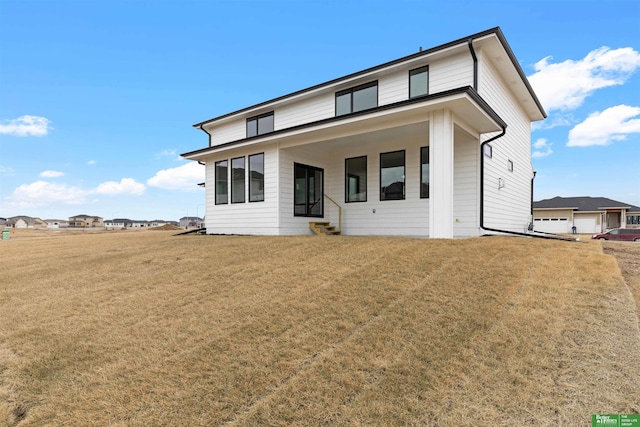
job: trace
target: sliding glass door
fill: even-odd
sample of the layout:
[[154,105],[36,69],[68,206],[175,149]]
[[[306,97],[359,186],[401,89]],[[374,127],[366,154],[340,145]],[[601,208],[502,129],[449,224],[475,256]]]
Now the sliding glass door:
[[301,164],[294,163],[294,216],[323,217],[323,177],[324,173],[323,169]]

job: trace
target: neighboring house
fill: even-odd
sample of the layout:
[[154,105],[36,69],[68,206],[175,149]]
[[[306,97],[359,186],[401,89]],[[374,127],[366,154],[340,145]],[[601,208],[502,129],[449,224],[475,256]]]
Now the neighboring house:
[[3,228],[7,226],[7,218],[1,218],[0,216],[0,227]]
[[65,228],[69,226],[69,222],[67,220],[53,219],[47,219],[43,220],[47,223],[47,228],[54,229]]
[[586,234],[600,233],[609,229],[618,228],[640,228],[640,207],[635,206],[602,197],[556,197],[539,201],[533,203],[534,223],[534,230],[543,232],[556,233],[570,233],[575,225],[577,233]]
[[104,227],[103,218],[97,216],[83,215],[77,215],[69,218],[69,227],[80,228],[87,228]]
[[23,229],[42,229],[47,228],[47,223],[41,219],[27,216],[16,216],[7,219],[6,224],[7,227]]
[[114,218],[116,219],[106,220],[105,219],[104,224],[105,228],[124,228],[128,225],[127,224],[131,222],[131,220],[123,218]]
[[158,220],[157,219],[148,222],[148,227],[152,228],[157,227],[158,227],[172,223],[170,222],[172,221]]
[[124,218],[117,218],[110,220],[105,220],[104,223],[106,228],[137,228],[158,227],[167,224],[177,225],[178,223],[175,221],[153,220],[154,221],[138,220],[132,220]]
[[198,217],[194,217],[188,216],[190,217],[184,217],[180,218],[179,222],[179,226],[182,227],[193,227],[200,228],[204,226],[204,221],[202,218]]
[[435,237],[476,236],[489,231],[526,232],[531,221],[533,171],[530,159],[530,123],[547,117],[501,30],[494,28],[193,125],[208,134],[208,147],[182,154],[187,159],[206,163],[206,233],[283,235],[310,234],[310,221],[330,221],[350,235],[402,235]]

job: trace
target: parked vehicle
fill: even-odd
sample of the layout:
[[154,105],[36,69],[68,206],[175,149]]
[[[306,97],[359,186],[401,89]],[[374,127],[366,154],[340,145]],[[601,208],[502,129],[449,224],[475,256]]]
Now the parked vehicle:
[[640,229],[626,229],[620,228],[618,229],[614,229],[607,232],[593,235],[592,239],[606,240],[625,241],[631,241],[640,242]]

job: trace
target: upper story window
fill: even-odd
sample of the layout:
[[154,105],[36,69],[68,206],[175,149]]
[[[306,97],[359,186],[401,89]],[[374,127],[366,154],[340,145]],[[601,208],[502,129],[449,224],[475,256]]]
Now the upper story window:
[[336,116],[347,114],[364,110],[377,107],[378,105],[378,82],[375,81],[348,89],[336,92]]
[[428,66],[425,66],[409,71],[409,98],[415,97],[428,94]]
[[274,130],[274,111],[253,117],[247,119],[246,124],[246,132],[247,138],[268,133],[273,132]]

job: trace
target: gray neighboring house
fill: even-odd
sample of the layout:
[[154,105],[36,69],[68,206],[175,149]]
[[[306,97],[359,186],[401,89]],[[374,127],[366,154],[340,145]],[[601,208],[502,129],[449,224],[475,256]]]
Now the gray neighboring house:
[[180,218],[179,225],[181,227],[193,227],[200,228],[204,227],[204,222],[203,218],[198,217],[194,217],[188,216],[190,217],[184,217]]
[[554,233],[572,233],[572,227],[576,227],[576,232],[582,234],[593,234],[616,228],[640,228],[640,207],[635,206],[603,197],[554,197],[554,198],[533,202],[533,222],[535,231]]

